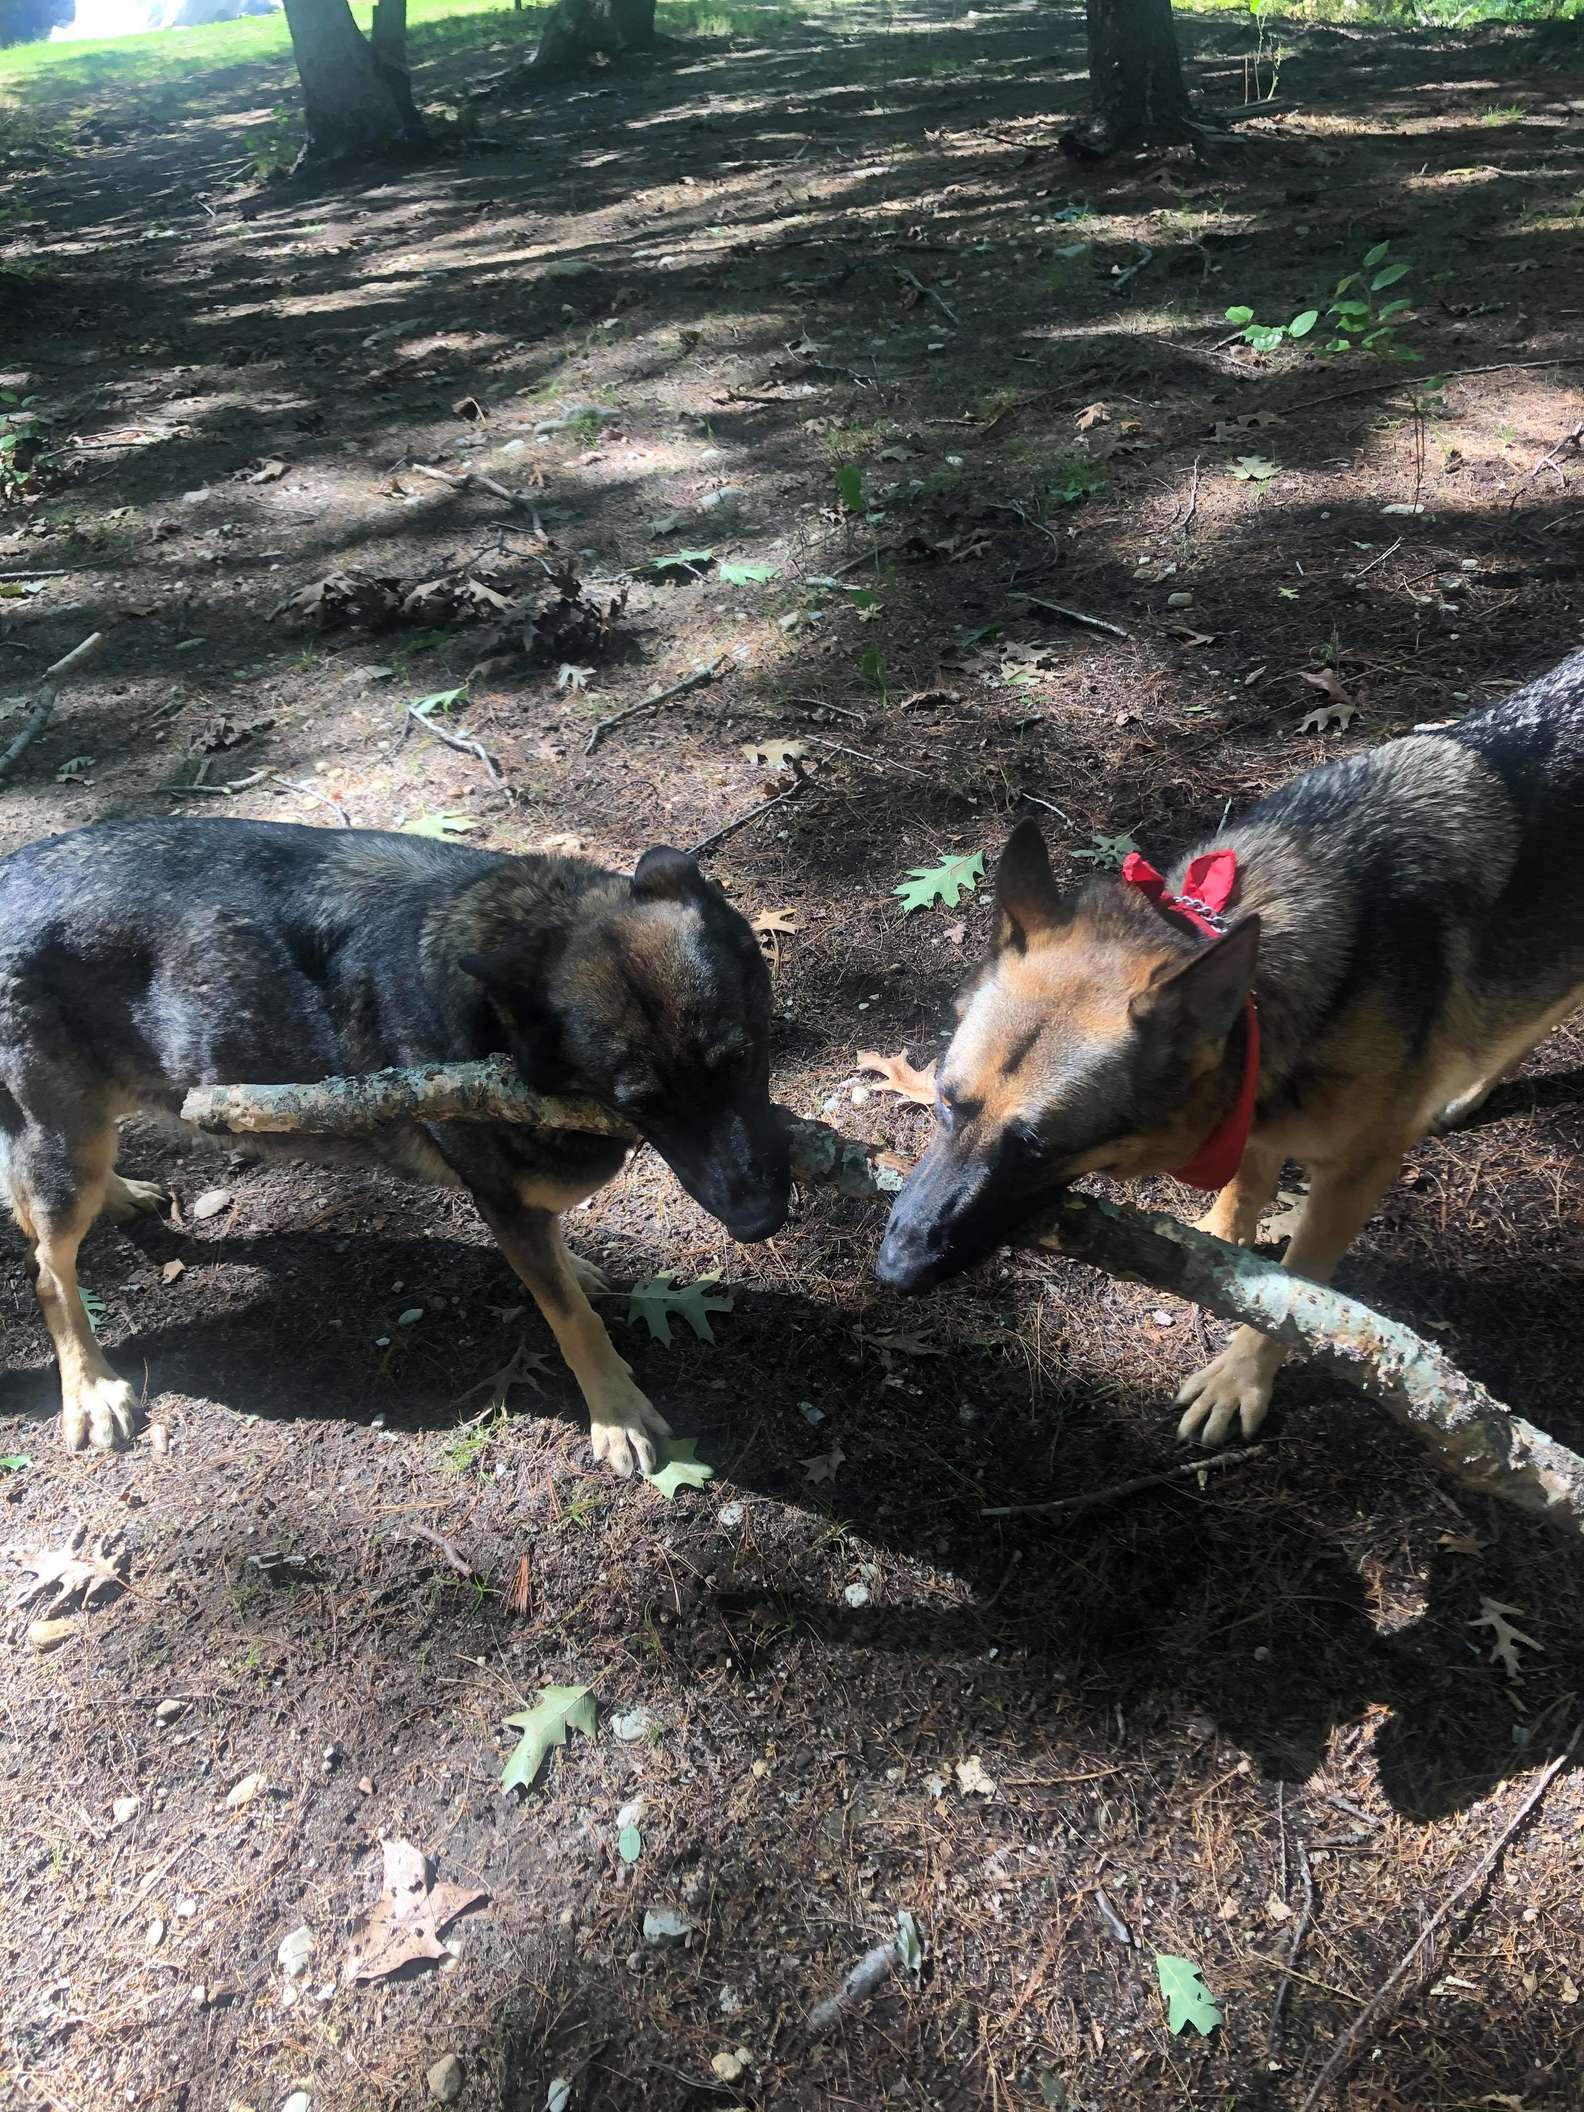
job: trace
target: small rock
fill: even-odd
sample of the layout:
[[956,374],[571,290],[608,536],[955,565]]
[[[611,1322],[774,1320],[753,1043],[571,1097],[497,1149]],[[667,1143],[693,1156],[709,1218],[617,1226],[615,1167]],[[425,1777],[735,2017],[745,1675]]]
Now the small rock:
[[727,1529],[734,1528],[742,1523],[744,1516],[744,1506],[740,1503],[729,1503],[721,1508],[717,1515],[717,1521],[720,1526]]
[[725,485],[705,495],[700,502],[700,512],[706,512],[736,508],[748,495],[744,488],[732,485]]
[[870,1602],[870,1592],[866,1584],[856,1582],[845,1587],[843,1595],[846,1602],[850,1607],[859,1608]]
[[48,1652],[68,1640],[75,1631],[75,1623],[69,1618],[60,1617],[51,1619],[39,1619],[30,1623],[27,1630],[27,1639],[31,1648],[40,1653]]
[[260,1773],[251,1773],[240,1779],[227,1794],[225,1802],[227,1808],[240,1809],[255,1800],[266,1788],[266,1778]]
[[316,1948],[315,1939],[306,1925],[301,1925],[282,1939],[277,1952],[277,1961],[290,1979],[298,1978],[305,1972]]
[[975,1754],[955,1763],[955,1772],[960,1791],[965,1795],[993,1796],[997,1785],[984,1768],[980,1756]]
[[642,1930],[645,1943],[655,1947],[669,1947],[685,1943],[692,1932],[694,1925],[689,1916],[677,1908],[649,1909],[644,1914]]
[[136,1794],[114,1798],[111,1808],[113,1825],[118,1827],[127,1823],[136,1816],[141,1807],[141,1799]]
[[188,1214],[191,1219],[198,1222],[206,1221],[218,1215],[233,1203],[233,1193],[228,1189],[218,1188],[204,1192],[190,1206]]
[[279,2108],[279,2112],[312,2112],[312,2101],[308,2092],[303,2090],[295,2090],[284,2099]]
[[173,1258],[162,1265],[160,1272],[161,1280],[166,1283],[174,1282],[185,1272],[186,1264],[179,1259]]
[[145,1932],[145,1945],[151,1949],[157,1947],[163,1940],[165,1932],[165,1923],[163,1918],[157,1916],[149,1922]]
[[719,1991],[718,2006],[722,2014],[731,2015],[738,2013],[743,2008],[743,1999],[740,1993],[731,1985],[723,1985]]
[[753,2065],[746,2048],[739,2048],[734,2051],[726,2050],[714,2056],[711,2062],[712,2071],[721,2082],[729,2084],[737,2081]]
[[396,1325],[402,1328],[414,1326],[424,1317],[424,1307],[411,1307],[400,1313],[397,1318]]
[[551,2080],[547,2090],[545,2112],[567,2112],[571,2099],[571,2082],[567,2079],[558,2077]]
[[170,1435],[168,1426],[159,1422],[154,1422],[149,1425],[147,1434],[151,1451],[159,1456],[167,1456],[170,1446]]
[[462,2065],[456,2054],[447,2054],[435,2062],[427,2072],[426,2082],[430,2096],[439,2103],[450,2104],[460,2095],[464,2078]]
[[198,1910],[196,1898],[190,1896],[185,1896],[177,1902],[175,1911],[178,1917],[190,1919],[196,1916]]
[[611,1733],[619,1740],[625,1742],[635,1742],[645,1737],[650,1730],[652,1720],[649,1712],[644,1707],[640,1706],[630,1711],[616,1713],[610,1719]]

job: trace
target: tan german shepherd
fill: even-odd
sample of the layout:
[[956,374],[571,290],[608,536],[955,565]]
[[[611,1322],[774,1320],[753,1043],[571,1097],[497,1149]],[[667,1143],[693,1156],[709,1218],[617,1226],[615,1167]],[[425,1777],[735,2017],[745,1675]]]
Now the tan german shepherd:
[[[1419,1138],[1468,1115],[1549,1029],[1584,1003],[1584,651],[1490,710],[1322,767],[1287,784],[1170,870],[1163,884],[1148,866],[1059,889],[1037,826],[1019,822],[998,867],[995,949],[960,1001],[960,1024],[940,1067],[939,1135],[897,1199],[877,1262],[882,1282],[918,1292],[979,1260],[1051,1192],[1089,1172],[1126,1179],[1176,1170],[1220,1190],[1201,1227],[1229,1241],[1251,1243],[1286,1159],[1308,1167],[1312,1184],[1285,1258],[1292,1271],[1325,1281]],[[1182,1435],[1213,1444],[1261,1424],[1284,1350],[1246,1326],[1179,1390]],[[1226,884],[1221,904],[1192,899],[1214,867]]]

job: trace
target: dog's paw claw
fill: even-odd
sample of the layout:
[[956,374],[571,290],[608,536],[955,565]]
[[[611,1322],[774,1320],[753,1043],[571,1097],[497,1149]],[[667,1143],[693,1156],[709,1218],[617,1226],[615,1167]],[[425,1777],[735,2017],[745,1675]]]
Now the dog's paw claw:
[[137,1421],[137,1400],[132,1386],[124,1380],[109,1375],[85,1380],[73,1398],[63,1403],[61,1429],[66,1448],[73,1451],[89,1449],[104,1451],[124,1449],[131,1444]]
[[1179,1438],[1213,1447],[1224,1444],[1237,1425],[1245,1439],[1254,1436],[1269,1408],[1276,1367],[1263,1342],[1252,1348],[1235,1339],[1215,1359],[1184,1382],[1176,1394],[1176,1404],[1186,1410],[1178,1425]]
[[659,1445],[672,1434],[668,1423],[636,1387],[632,1387],[628,1398],[605,1404],[591,1416],[591,1444],[595,1459],[622,1478],[631,1478],[635,1472],[647,1475],[655,1471],[659,1462]]

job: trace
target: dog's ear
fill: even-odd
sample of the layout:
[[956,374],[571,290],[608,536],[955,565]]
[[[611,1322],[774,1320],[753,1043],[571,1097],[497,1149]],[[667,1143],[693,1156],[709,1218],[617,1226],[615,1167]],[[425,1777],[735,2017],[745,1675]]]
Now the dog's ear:
[[1053,875],[1043,835],[1036,821],[1026,818],[1016,823],[996,869],[995,891],[998,914],[996,944],[998,951],[1008,947],[1022,954],[1033,937],[1061,922],[1061,894]]
[[637,863],[631,883],[632,895],[639,901],[652,902],[697,900],[707,897],[709,885],[695,860],[687,854],[668,846],[655,846],[644,852]]
[[1258,960],[1260,917],[1251,914],[1214,942],[1179,964],[1167,964],[1150,988],[1131,999],[1130,1015],[1136,1025],[1193,1039],[1221,1041],[1231,1032],[1252,986]]

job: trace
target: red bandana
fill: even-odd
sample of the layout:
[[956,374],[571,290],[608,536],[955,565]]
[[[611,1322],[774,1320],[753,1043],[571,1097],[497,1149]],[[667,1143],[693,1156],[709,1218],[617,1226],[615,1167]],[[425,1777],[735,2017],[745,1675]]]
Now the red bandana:
[[[1172,909],[1190,920],[1211,939],[1220,939],[1225,929],[1221,916],[1233,893],[1237,876],[1236,851],[1224,848],[1193,859],[1186,870],[1182,895],[1168,894],[1163,876],[1136,852],[1127,855],[1121,871],[1126,884],[1139,888],[1159,907]],[[1246,1037],[1243,1075],[1233,1107],[1187,1163],[1173,1171],[1176,1178],[1204,1190],[1220,1190],[1234,1177],[1241,1162],[1252,1125],[1258,1083],[1260,1046],[1257,1013],[1251,996],[1246,999]]]

